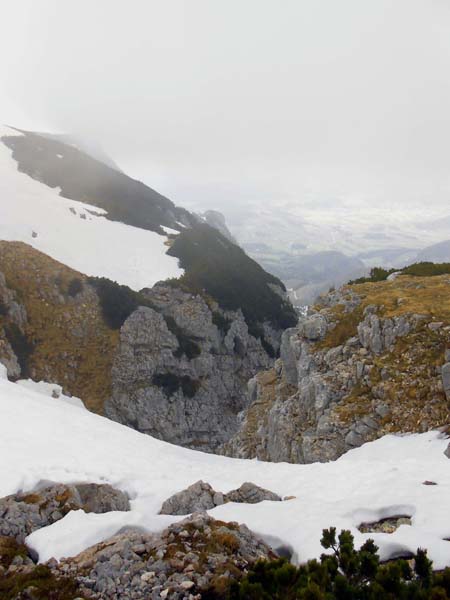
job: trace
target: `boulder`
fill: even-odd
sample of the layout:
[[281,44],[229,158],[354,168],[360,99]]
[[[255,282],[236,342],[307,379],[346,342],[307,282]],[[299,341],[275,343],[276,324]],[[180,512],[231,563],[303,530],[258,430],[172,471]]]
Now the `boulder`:
[[298,328],[301,335],[305,338],[310,341],[317,341],[323,338],[327,331],[327,322],[325,317],[318,313],[310,316],[306,318],[300,322]]
[[245,482],[237,489],[232,491],[225,495],[225,502],[232,502],[254,504],[267,500],[270,501],[281,501],[281,497],[274,493],[266,489],[260,487],[250,482]]
[[202,481],[198,481],[184,490],[178,492],[165,501],[161,507],[160,514],[173,515],[185,515],[196,512],[209,510],[216,507],[215,500],[219,499],[213,489],[209,484]]
[[184,490],[177,493],[172,496],[163,503],[159,514],[174,515],[185,515],[197,512],[204,512],[227,502],[231,502],[255,504],[265,500],[274,501],[281,501],[281,498],[276,494],[270,491],[260,487],[250,482],[246,482],[237,489],[231,491],[226,494],[215,491],[209,484],[202,481],[198,481]]

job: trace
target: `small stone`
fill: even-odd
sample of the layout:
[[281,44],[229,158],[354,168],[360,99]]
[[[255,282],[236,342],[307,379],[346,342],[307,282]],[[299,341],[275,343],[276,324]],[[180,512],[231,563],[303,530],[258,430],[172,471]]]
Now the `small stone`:
[[163,600],[168,597],[169,591],[168,587],[160,592],[160,596]]
[[195,584],[194,582],[189,580],[185,580],[180,583],[180,587],[185,590],[189,590],[193,588]]
[[433,486],[437,485],[437,483],[433,481],[426,480],[422,483],[424,484],[422,485]]

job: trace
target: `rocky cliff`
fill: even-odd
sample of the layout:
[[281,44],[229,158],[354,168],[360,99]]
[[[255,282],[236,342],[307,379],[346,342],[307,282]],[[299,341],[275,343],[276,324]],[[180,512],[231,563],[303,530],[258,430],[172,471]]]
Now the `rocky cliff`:
[[178,282],[162,283],[138,293],[109,281],[93,279],[75,271],[22,243],[0,242],[0,360],[7,366],[9,378],[29,378],[61,384],[65,393],[80,397],[89,409],[159,438],[178,444],[210,451],[227,441],[238,430],[238,415],[248,404],[247,383],[256,373],[271,366],[280,347],[282,329],[269,320],[253,320],[249,324],[241,310],[227,310],[206,293],[195,293],[180,287]]
[[[259,340],[249,334],[246,322],[240,311],[224,311],[213,300],[189,293],[165,284],[160,284],[143,293],[153,307],[140,307],[126,320],[120,331],[120,341],[112,372],[112,395],[105,405],[106,416],[156,437],[181,445],[212,451],[231,437],[238,427],[237,415],[247,406],[246,384],[259,371],[268,367],[272,361]],[[271,341],[275,348],[279,345],[279,335],[272,334]]]
[[304,463],[333,460],[348,450],[390,432],[423,431],[448,424],[450,420],[450,276],[445,275],[438,277],[414,277],[402,276],[392,281],[352,286],[323,296],[320,303],[297,326],[284,331],[280,357],[273,369],[259,374],[249,382],[250,405],[241,416],[240,430],[221,450],[228,455],[265,460]]

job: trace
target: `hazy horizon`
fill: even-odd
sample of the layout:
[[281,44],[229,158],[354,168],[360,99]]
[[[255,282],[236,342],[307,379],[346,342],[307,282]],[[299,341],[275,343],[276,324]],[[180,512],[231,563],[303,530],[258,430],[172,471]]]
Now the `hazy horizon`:
[[[399,227],[404,218],[407,228],[450,215],[450,115],[450,3],[441,0],[358,1],[254,0],[219,2],[215,0],[107,1],[5,0],[7,18],[0,42],[3,89],[0,93],[0,113],[4,123],[35,130],[70,132],[98,142],[124,170],[189,209],[220,209],[238,230],[244,214],[255,220],[259,211],[278,212],[291,219],[354,221],[356,227]],[[424,234],[424,241],[450,238],[450,232]]]

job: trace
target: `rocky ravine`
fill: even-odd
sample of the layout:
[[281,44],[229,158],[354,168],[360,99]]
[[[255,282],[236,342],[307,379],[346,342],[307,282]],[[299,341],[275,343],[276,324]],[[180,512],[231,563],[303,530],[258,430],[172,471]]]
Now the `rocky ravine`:
[[320,304],[296,327],[284,331],[281,348],[281,359],[276,362],[275,368],[259,374],[249,382],[250,407],[242,414],[240,431],[221,449],[225,454],[239,457],[299,463],[334,460],[348,450],[390,432],[422,431],[449,424],[450,377],[450,280],[448,276],[424,278],[402,277],[394,281],[348,287],[323,297]]
[[[112,395],[105,405],[105,415],[140,431],[176,444],[212,451],[231,437],[238,427],[237,414],[247,406],[246,383],[255,373],[270,366],[271,360],[258,339],[249,334],[247,325],[240,311],[224,311],[214,302],[163,284],[159,284],[144,293],[155,308],[139,307],[126,321],[120,331],[120,341],[112,372]],[[273,346],[279,346],[279,337],[266,326]]]
[[[61,384],[64,393],[81,398],[89,409],[158,438],[181,445],[211,451],[230,439],[239,427],[238,415],[248,404],[247,383],[255,374],[273,364],[272,354],[279,350],[282,330],[273,328],[268,321],[253,323],[252,334],[241,311],[224,310],[210,296],[196,294],[162,283],[141,292],[137,301],[147,305],[131,310],[123,325],[113,325],[106,319],[97,287],[85,276],[22,243],[0,242],[0,360],[7,366],[10,379],[30,378]],[[116,297],[117,289],[111,284],[107,302],[116,310],[129,300],[130,296]]]

